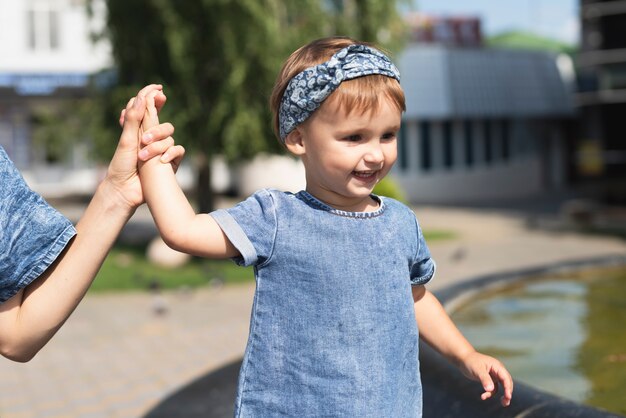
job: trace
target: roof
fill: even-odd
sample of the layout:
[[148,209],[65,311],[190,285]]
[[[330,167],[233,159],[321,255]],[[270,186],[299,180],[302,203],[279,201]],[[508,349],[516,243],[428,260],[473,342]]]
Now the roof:
[[465,118],[488,117],[548,117],[572,115],[574,111],[572,93],[558,67],[555,55],[540,51],[496,49],[458,49],[439,46],[413,45],[405,50],[398,61],[407,103],[406,118]]

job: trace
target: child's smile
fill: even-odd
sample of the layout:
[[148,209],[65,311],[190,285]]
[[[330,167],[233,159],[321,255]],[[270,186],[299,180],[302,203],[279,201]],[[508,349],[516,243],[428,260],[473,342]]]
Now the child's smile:
[[395,162],[397,157],[396,140],[401,121],[401,111],[388,99],[382,99],[378,109],[362,113],[355,111],[349,113],[332,100],[328,100],[304,123],[287,139],[287,146],[295,154],[301,157],[306,168],[307,191],[319,199],[336,208],[349,211],[366,211],[375,210],[378,204],[369,197],[373,188],[389,171]]

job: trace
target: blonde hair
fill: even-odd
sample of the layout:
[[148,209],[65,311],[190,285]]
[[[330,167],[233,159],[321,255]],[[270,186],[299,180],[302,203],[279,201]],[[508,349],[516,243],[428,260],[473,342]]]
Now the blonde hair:
[[[405,109],[405,97],[399,82],[389,76],[373,74],[345,81],[328,97],[327,102],[331,102],[346,110],[348,114],[354,111],[362,113],[375,111],[379,106],[381,98],[388,98],[402,113]],[[279,73],[270,97],[270,106],[273,116],[273,128],[278,139],[282,144],[279,131],[279,110],[284,93],[290,81],[293,77],[306,69],[327,61],[338,51],[351,45],[358,44],[373,47],[373,45],[346,37],[330,37],[316,40],[298,49],[289,56],[283,65]]]

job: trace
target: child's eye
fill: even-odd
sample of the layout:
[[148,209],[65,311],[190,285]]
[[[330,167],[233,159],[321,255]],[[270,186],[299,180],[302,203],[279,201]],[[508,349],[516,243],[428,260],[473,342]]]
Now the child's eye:
[[351,142],[357,142],[361,140],[361,135],[355,134],[353,135],[349,135],[345,137],[344,136],[344,140]]
[[383,133],[382,139],[385,140],[392,140],[396,138],[396,132],[389,132],[384,134]]

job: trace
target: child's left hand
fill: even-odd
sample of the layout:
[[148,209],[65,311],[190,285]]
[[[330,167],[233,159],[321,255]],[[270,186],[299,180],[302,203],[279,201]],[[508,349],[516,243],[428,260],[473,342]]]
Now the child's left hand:
[[460,368],[463,374],[467,377],[473,380],[479,381],[482,385],[485,392],[481,394],[481,399],[485,400],[490,398],[498,392],[499,385],[502,385],[504,393],[501,399],[501,404],[506,407],[510,405],[513,389],[513,381],[511,376],[502,363],[494,358],[477,352],[473,352],[463,359]]

